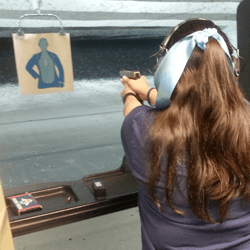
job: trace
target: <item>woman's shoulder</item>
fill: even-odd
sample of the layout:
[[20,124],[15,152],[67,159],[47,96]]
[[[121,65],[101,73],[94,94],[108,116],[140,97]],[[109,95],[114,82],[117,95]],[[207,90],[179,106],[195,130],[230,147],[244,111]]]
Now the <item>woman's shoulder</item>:
[[142,105],[135,108],[125,117],[125,121],[128,120],[135,120],[147,117],[148,119],[153,118],[156,112],[156,109],[152,107],[144,105]]
[[137,137],[140,136],[143,130],[148,129],[154,118],[154,117],[156,110],[155,108],[144,105],[142,105],[133,109],[125,118],[122,127],[122,133],[126,133],[126,135],[130,134],[132,138],[133,137]]

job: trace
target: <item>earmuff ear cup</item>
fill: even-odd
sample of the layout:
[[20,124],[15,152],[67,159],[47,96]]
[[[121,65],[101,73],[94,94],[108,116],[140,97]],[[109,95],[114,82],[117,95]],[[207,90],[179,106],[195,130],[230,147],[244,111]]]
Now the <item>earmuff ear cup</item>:
[[236,56],[232,56],[231,55],[234,69],[234,74],[235,72],[236,77],[239,77],[240,71],[240,65],[239,58],[234,57]]

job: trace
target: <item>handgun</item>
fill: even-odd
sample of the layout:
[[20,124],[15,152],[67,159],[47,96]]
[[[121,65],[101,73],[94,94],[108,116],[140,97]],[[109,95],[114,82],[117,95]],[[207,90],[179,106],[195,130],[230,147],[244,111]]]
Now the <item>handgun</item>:
[[140,77],[140,72],[138,71],[133,71],[123,70],[118,73],[120,73],[120,77],[125,76],[131,79],[139,79]]

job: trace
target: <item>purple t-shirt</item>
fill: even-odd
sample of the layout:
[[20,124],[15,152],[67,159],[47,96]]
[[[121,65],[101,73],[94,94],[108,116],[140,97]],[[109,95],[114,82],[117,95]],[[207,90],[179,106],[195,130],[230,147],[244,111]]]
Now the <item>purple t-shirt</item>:
[[[148,148],[147,132],[154,118],[155,112],[154,108],[142,105],[132,110],[125,118],[121,131],[121,136],[124,149],[132,172],[139,183],[138,205],[140,214],[142,239],[143,250],[178,250],[182,249],[189,250],[221,250],[226,249],[235,250],[250,249],[250,204],[246,201],[241,203],[239,198],[231,200],[225,222],[217,225],[200,220],[195,216],[190,207],[188,201],[188,194],[186,178],[187,176],[187,166],[183,164],[177,167],[177,174],[180,190],[177,189],[174,194],[174,202],[176,208],[186,213],[183,215],[177,214],[167,204],[164,190],[165,184],[165,177],[167,161],[167,156],[164,157],[161,169],[161,177],[157,183],[156,196],[158,200],[164,206],[164,212],[161,213],[150,197],[147,190],[148,176],[148,172],[146,163]],[[218,222],[219,218],[218,202],[216,201],[208,205],[209,214]]]

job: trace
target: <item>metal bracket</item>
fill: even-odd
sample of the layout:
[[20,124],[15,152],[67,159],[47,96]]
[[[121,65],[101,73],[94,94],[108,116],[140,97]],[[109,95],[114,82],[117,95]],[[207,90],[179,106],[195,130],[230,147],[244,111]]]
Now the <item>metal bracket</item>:
[[61,19],[57,16],[53,14],[26,14],[24,15],[19,18],[18,27],[19,28],[17,32],[18,36],[24,36],[24,32],[21,29],[21,23],[22,19],[23,19],[30,16],[47,16],[57,18],[60,23],[60,27],[61,29],[59,33],[61,35],[65,35],[64,29],[63,28]]

